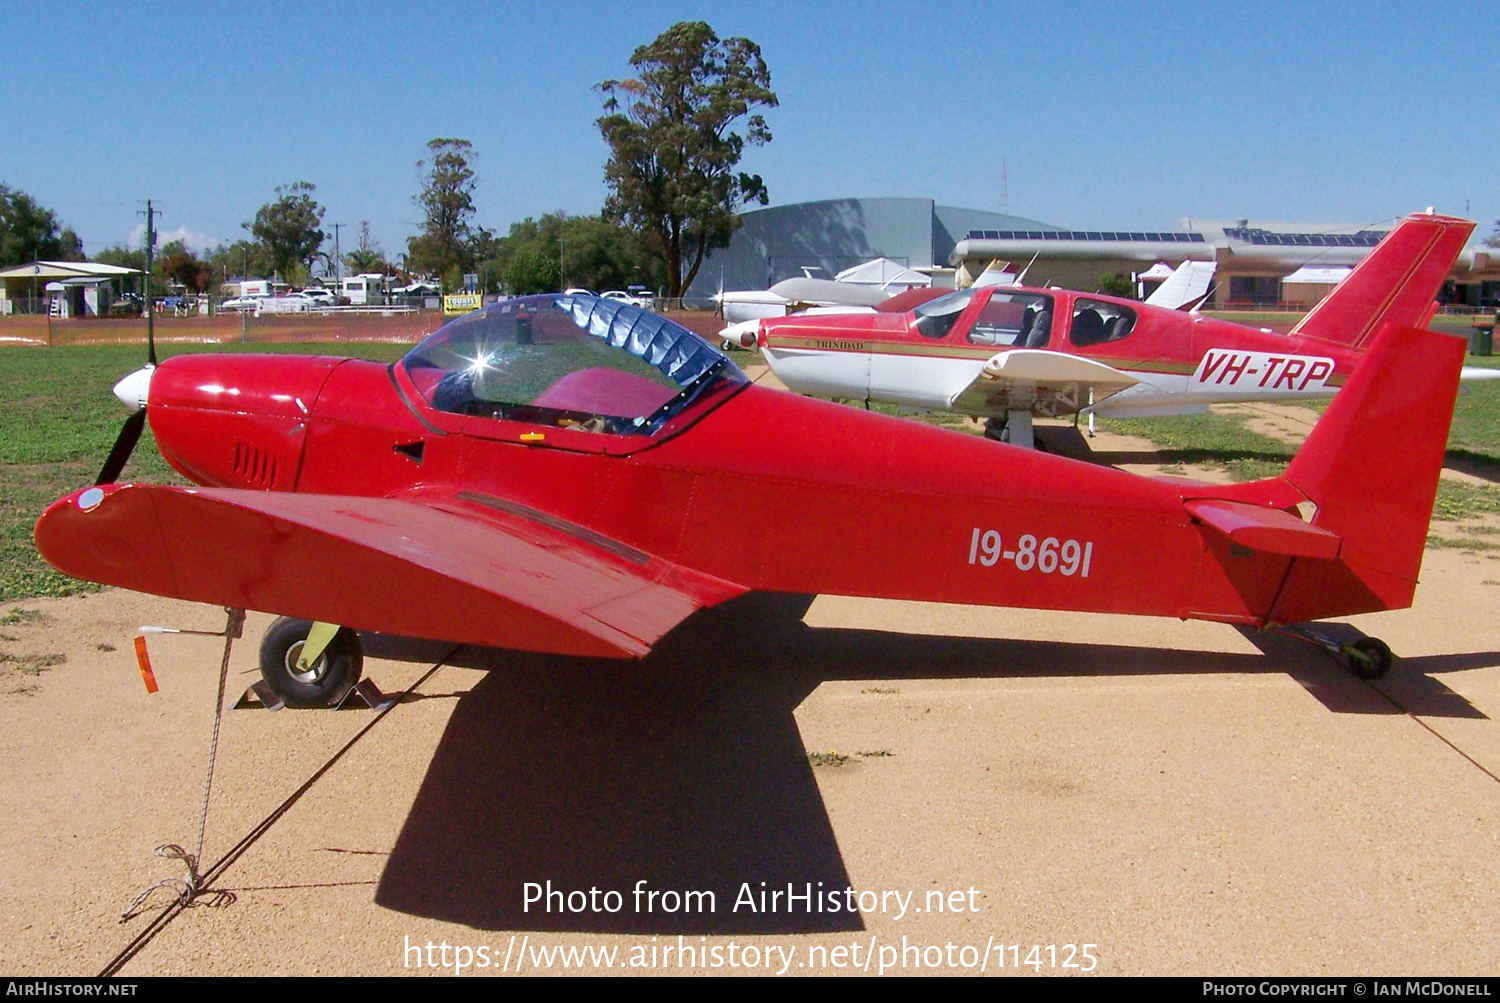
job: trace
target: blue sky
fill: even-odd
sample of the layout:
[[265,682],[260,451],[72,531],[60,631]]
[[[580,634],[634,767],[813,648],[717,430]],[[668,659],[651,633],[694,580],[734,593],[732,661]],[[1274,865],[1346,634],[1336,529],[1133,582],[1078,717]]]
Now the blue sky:
[[748,154],[742,166],[765,177],[774,204],[841,196],[930,196],[946,204],[998,210],[1004,161],[1011,212],[1070,227],[1166,229],[1180,216],[1373,222],[1431,205],[1480,220],[1479,237],[1492,233],[1500,208],[1500,6],[1368,2],[953,5],[728,3],[343,5],[58,3],[37,19],[34,5],[3,1],[4,24],[30,26],[7,40],[0,68],[0,181],[30,193],[81,233],[88,252],[129,239],[138,228],[137,201],[151,195],[163,207],[162,231],[201,241],[233,240],[279,184],[308,180],[348,239],[363,218],[387,252],[399,252],[418,225],[416,162],[433,136],[467,137],[479,153],[478,223],[505,232],[511,222],[548,211],[597,212],[604,196],[597,82],[630,74],[629,54],[678,19],[707,19],[721,36],[745,35],[761,45],[781,106],[766,113],[775,141]]

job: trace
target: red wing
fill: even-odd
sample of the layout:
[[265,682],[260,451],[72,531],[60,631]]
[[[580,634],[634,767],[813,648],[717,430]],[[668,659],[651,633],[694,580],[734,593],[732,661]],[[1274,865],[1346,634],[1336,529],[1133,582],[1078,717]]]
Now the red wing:
[[576,525],[501,498],[474,493],[409,500],[113,484],[77,493],[52,504],[34,530],[39,551],[52,565],[71,576],[165,596],[277,613],[375,631],[561,654],[608,657],[641,656],[665,633],[694,611],[743,593],[741,586],[682,568]]

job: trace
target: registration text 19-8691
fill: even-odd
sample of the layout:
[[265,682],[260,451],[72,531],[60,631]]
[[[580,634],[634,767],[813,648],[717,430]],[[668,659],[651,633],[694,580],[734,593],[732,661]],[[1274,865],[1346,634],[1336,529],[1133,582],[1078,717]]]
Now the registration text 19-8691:
[[1025,572],[1035,570],[1044,574],[1059,573],[1065,576],[1078,575],[1083,578],[1089,577],[1094,544],[1090,541],[1064,540],[1049,536],[1038,540],[1037,536],[1030,534],[1020,536],[1014,549],[1004,549],[1002,534],[996,530],[983,530],[977,527],[973,529],[968,555],[968,563],[991,567],[1001,560],[1011,562],[1017,570]]

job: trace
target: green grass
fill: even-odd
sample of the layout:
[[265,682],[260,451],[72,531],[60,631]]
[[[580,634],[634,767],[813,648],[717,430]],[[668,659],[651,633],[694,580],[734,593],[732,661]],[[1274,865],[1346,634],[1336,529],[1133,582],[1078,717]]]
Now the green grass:
[[[129,411],[111,395],[114,382],[144,364],[144,348],[138,344],[118,346],[0,347],[0,603],[31,597],[71,595],[93,590],[97,587],[62,576],[46,565],[36,553],[31,538],[32,527],[42,510],[58,497],[93,482]],[[284,354],[333,354],[389,361],[398,358],[408,346],[376,343],[339,345],[240,345],[162,346],[161,358],[184,353],[249,351]],[[162,460],[147,428],[121,478],[166,483],[184,483]]]
[[824,752],[814,751],[807,754],[810,765],[814,767],[824,766],[841,767],[850,761],[851,757],[847,754],[834,751]]
[[[918,410],[891,404],[872,402],[868,408],[874,412],[903,418],[971,434],[982,435],[984,430],[966,422],[964,416],[946,412],[937,412]],[[861,408],[865,406],[863,401],[847,400],[842,403]]]
[[[1203,464],[1224,469],[1237,482],[1279,475],[1294,454],[1296,448],[1246,429],[1241,416],[1209,412],[1201,415],[1167,418],[1100,421],[1102,429],[1149,439],[1159,447],[1162,461],[1169,464]],[[1473,393],[1460,397],[1455,413],[1455,434],[1450,436],[1449,458],[1500,466],[1500,386],[1484,385]],[[1490,513],[1500,513],[1500,486],[1471,484],[1444,479],[1439,482],[1432,519],[1462,523]],[[1497,549],[1495,543],[1431,536],[1429,545],[1475,549]],[[1456,439],[1460,414],[1477,433],[1471,440]],[[1464,526],[1466,532],[1485,532],[1486,526]],[[1470,441],[1471,446],[1454,448],[1454,442]],[[1493,409],[1494,419],[1487,421],[1482,417]]]
[[1205,464],[1226,470],[1233,479],[1241,481],[1274,476],[1281,472],[1295,453],[1294,447],[1246,429],[1241,416],[1225,415],[1210,411],[1199,415],[1157,418],[1100,420],[1099,427],[1104,430],[1148,439],[1158,446],[1161,462],[1168,465]]
[[1439,491],[1434,504],[1433,518],[1438,520],[1461,521],[1486,513],[1500,512],[1500,488],[1490,485],[1480,485],[1444,480],[1439,482]]

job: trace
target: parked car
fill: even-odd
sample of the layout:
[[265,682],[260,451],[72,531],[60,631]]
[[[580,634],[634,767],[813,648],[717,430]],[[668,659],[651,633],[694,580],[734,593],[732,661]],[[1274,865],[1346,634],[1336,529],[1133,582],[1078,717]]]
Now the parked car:
[[308,300],[311,307],[318,308],[333,307],[337,305],[337,297],[328,290],[321,288],[308,288],[296,292],[291,295],[303,297]]
[[219,305],[219,311],[245,311],[254,312],[265,297],[253,296],[242,296],[222,301]]
[[601,293],[601,298],[617,301],[629,305],[649,310],[653,307],[654,299],[647,296],[634,295],[628,292],[619,290],[612,290]]

